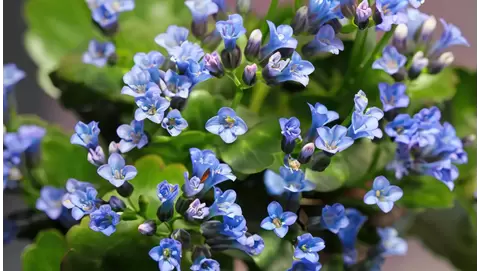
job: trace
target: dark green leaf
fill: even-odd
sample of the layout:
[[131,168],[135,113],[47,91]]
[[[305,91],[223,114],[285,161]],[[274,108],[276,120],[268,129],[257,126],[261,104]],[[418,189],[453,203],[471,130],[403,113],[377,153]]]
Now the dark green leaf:
[[216,115],[218,111],[221,107],[220,101],[212,96],[208,91],[202,90],[194,90],[190,95],[186,106],[182,113],[182,115],[187,121],[189,125],[189,129],[196,130],[205,131],[205,124],[207,120]]
[[64,255],[67,251],[67,247],[65,239],[63,235],[57,231],[53,230],[46,231],[40,232],[36,238],[35,243],[30,245],[25,248],[22,254],[22,270],[27,271],[60,271],[60,264]]
[[450,208],[453,206],[455,194],[449,190],[447,186],[440,181],[432,177],[426,176],[412,176],[411,178],[403,180],[398,184],[403,190],[404,193],[402,198],[397,203],[402,206],[409,208]]
[[291,267],[293,259],[293,245],[286,240],[282,239],[277,236],[271,231],[263,231],[260,233],[265,243],[265,247],[261,254],[257,256],[252,256],[254,261],[260,270],[267,271],[271,271],[286,270]]

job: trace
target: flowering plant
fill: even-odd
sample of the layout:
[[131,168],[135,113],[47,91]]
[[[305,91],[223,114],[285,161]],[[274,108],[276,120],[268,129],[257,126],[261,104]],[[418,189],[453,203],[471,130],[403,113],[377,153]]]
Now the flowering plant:
[[157,0],[29,0],[25,7],[29,27],[26,37],[27,50],[39,66],[39,80],[46,91],[81,118],[71,133],[34,118],[15,114],[9,91],[26,75],[13,64],[4,66],[4,104],[9,116],[4,135],[4,192],[21,191],[32,209],[4,218],[4,243],[15,237],[36,237],[36,242],[26,248],[22,258],[24,270],[37,270],[40,262],[45,270],[233,270],[234,260],[242,261],[252,270],[379,270],[385,258],[407,253],[406,235],[414,235],[461,270],[473,270],[476,247],[474,192],[476,188],[475,122],[474,73],[450,66],[454,59],[450,46],[470,46],[458,27],[442,20],[442,37],[434,37],[437,19],[418,10],[423,0],[309,0],[304,7],[300,0],[283,7],[273,0],[265,17],[252,13],[249,0],[238,0],[235,12],[222,0],[161,1]]

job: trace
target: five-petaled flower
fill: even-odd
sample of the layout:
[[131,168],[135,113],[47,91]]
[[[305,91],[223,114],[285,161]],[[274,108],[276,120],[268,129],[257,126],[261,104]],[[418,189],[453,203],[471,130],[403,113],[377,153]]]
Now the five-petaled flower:
[[182,254],[182,244],[178,241],[174,239],[169,238],[165,238],[160,241],[159,246],[153,247],[149,252],[149,256],[154,260],[158,262],[159,270],[164,271],[170,271],[176,268],[180,271],[180,266]]
[[100,206],[97,210],[93,211],[90,215],[90,222],[89,227],[93,230],[97,232],[101,232],[106,235],[109,236],[116,231],[116,226],[120,221],[120,216],[116,212],[112,210],[110,205],[106,204]]
[[315,36],[315,38],[308,44],[306,46],[303,50],[305,50],[310,55],[315,55],[326,52],[337,55],[339,54],[339,52],[344,50],[344,45],[342,41],[336,37],[336,33],[331,25],[326,24],[321,27]]
[[133,179],[137,175],[137,171],[135,167],[130,165],[125,165],[125,160],[120,154],[116,153],[112,153],[109,158],[107,164],[101,166],[97,169],[97,173],[102,177],[107,180],[116,187],[120,187],[127,181]]
[[124,83],[128,85],[122,88],[121,93],[127,95],[134,97],[139,97],[144,95],[147,90],[156,86],[155,83],[151,82],[151,75],[147,70],[143,70],[136,66],[134,66],[131,70],[124,75],[123,78]]
[[167,130],[167,131],[171,136],[175,136],[179,135],[182,131],[188,127],[188,123],[187,122],[182,116],[179,110],[175,109],[169,111],[167,115],[163,120],[161,124],[163,128]]
[[217,115],[211,118],[206,122],[205,126],[206,130],[212,133],[220,136],[224,142],[229,144],[234,142],[237,138],[237,136],[245,134],[248,130],[247,124],[238,116],[232,108],[227,107],[223,107],[218,111]]
[[153,122],[159,124],[163,119],[165,110],[170,106],[170,102],[164,98],[160,96],[160,92],[158,88],[154,88],[147,91],[144,96],[138,97],[135,98],[135,102],[139,108],[135,112],[135,120],[141,121],[147,118]]
[[268,23],[270,33],[270,37],[269,42],[265,46],[260,49],[260,57],[262,60],[270,57],[274,53],[278,51],[285,51],[285,56],[289,55],[296,49],[298,42],[293,36],[293,30],[291,26],[287,25],[281,25],[276,27],[273,22],[267,20],[267,25]]
[[177,196],[179,191],[179,187],[178,184],[173,185],[164,180],[164,181],[157,185],[157,195],[159,199],[162,203],[169,202],[173,202],[173,201]]
[[237,216],[242,216],[242,210],[239,205],[235,203],[236,199],[236,192],[230,189],[223,192],[220,188],[216,187],[214,189],[214,201],[211,207],[210,205],[208,219],[217,216],[228,216],[232,217]]
[[365,194],[364,198],[364,202],[369,205],[377,204],[380,209],[384,212],[387,213],[391,211],[394,205],[394,202],[398,200],[403,196],[403,192],[401,188],[397,186],[391,185],[387,179],[383,176],[380,176],[374,179],[372,189]]
[[325,243],[323,239],[318,237],[313,237],[309,232],[297,237],[297,244],[294,251],[294,259],[303,259],[307,260],[311,262],[318,262],[319,258],[318,252],[325,248]]
[[117,129],[117,134],[121,139],[118,144],[118,148],[122,153],[126,153],[136,147],[139,149],[143,148],[148,142],[148,138],[144,132],[144,121],[139,121],[133,120],[130,125],[124,124],[120,125]]
[[88,47],[88,51],[83,54],[83,62],[86,64],[90,64],[94,65],[98,67],[102,67],[106,65],[110,57],[112,57],[115,53],[115,46],[112,42],[107,42],[103,43],[96,40],[91,40]]
[[297,215],[295,213],[287,211],[288,212],[284,212],[281,206],[278,202],[274,201],[269,204],[267,209],[269,216],[262,220],[261,227],[266,230],[273,230],[278,237],[283,238],[287,233],[290,226],[295,223],[297,219]]
[[323,227],[327,229],[336,234],[338,233],[340,229],[346,228],[349,224],[349,220],[345,213],[345,209],[343,205],[338,203],[336,203],[331,206],[327,204],[322,210],[321,223]]
[[62,202],[65,192],[63,189],[56,188],[52,186],[44,186],[40,191],[40,196],[36,202],[36,208],[41,211],[45,212],[49,218],[54,220],[59,218],[62,212],[63,207]]
[[98,122],[93,121],[88,124],[84,123],[80,121],[74,127],[75,132],[72,136],[70,140],[71,144],[74,144],[82,146],[88,149],[92,148],[96,148],[98,144],[98,137],[100,130],[98,127]]
[[179,46],[184,42],[187,41],[189,30],[186,28],[175,25],[169,25],[165,33],[158,34],[155,38],[155,42],[159,45],[166,49],[169,54],[171,55],[173,51],[173,49]]
[[96,204],[100,201],[96,198],[98,191],[92,187],[87,187],[84,191],[80,190],[76,190],[76,191],[70,194],[69,199],[73,206],[72,211],[72,217],[76,220],[80,220],[84,215],[89,214],[96,210]]
[[283,166],[279,168],[280,175],[270,170],[265,171],[264,178],[264,182],[266,187],[269,194],[274,195],[280,195],[288,191],[293,193],[297,193],[305,191],[311,191],[315,188],[315,184],[310,181],[305,179],[305,174],[300,170],[294,170]]
[[[169,69],[162,77],[160,83],[160,88],[165,96],[171,98],[176,97],[180,97],[185,99],[188,98],[192,84],[192,83],[188,77],[184,75],[180,75],[175,72]],[[189,63],[193,61],[190,58]]]
[[165,61],[165,57],[159,52],[155,51],[151,51],[147,54],[142,52],[140,53],[135,54],[134,59],[135,66],[143,70],[148,71],[151,77],[152,82],[158,83],[160,76],[161,72],[160,69]]
[[380,98],[383,105],[383,111],[386,112],[396,108],[404,108],[408,106],[410,100],[406,92],[406,88],[405,84],[401,83],[395,83],[391,85],[387,83],[379,83],[378,87],[380,91]]
[[312,63],[308,61],[302,59],[300,55],[296,52],[293,52],[291,59],[282,60],[282,56],[280,52],[275,52],[269,59],[268,63],[264,68],[262,72],[264,78],[269,85],[273,85],[278,84],[289,81],[297,82],[305,87],[309,84],[309,76],[315,69]]
[[377,69],[383,70],[391,75],[395,74],[400,71],[400,70],[406,63],[407,59],[404,55],[400,54],[394,46],[388,45],[383,49],[383,53],[382,57],[378,59],[373,63],[372,68]]
[[228,16],[228,20],[224,21],[218,21],[216,24],[216,28],[219,33],[224,41],[225,45],[225,49],[230,51],[235,48],[237,39],[241,37],[241,36],[245,34],[246,30],[243,25],[243,20],[241,16],[237,14],[233,14]]
[[315,141],[315,146],[319,149],[331,154],[335,154],[342,151],[346,149],[352,145],[354,141],[353,139],[347,136],[347,128],[340,125],[336,125],[331,128],[325,126],[317,128],[318,137]]

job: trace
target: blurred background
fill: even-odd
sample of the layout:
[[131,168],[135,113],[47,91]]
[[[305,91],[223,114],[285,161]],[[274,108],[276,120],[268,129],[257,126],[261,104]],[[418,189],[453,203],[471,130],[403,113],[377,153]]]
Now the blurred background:
[[[75,116],[62,108],[57,102],[45,94],[36,82],[37,68],[26,52],[23,45],[23,37],[26,27],[23,17],[23,5],[26,0],[17,0],[13,1],[4,1],[4,10],[3,19],[5,23],[4,34],[4,63],[16,63],[18,67],[26,72],[27,77],[18,84],[15,90],[19,112],[25,114],[35,114],[47,121],[56,123],[65,128],[71,130],[76,122]],[[464,35],[471,44],[471,48],[454,48],[455,60],[456,65],[476,69],[477,49],[477,31],[476,27],[477,13],[477,0],[427,0],[421,8],[422,12],[434,14],[438,18],[443,18],[447,21],[456,25],[461,29]],[[408,254],[404,257],[388,257],[383,270],[394,271],[404,271],[431,270],[442,271],[455,270],[449,263],[436,257],[422,247],[421,243],[410,238]],[[11,271],[21,270],[20,258],[21,252],[28,242],[14,241],[3,249],[4,269]],[[24,207],[22,200],[7,194],[4,198],[4,215]],[[270,0],[252,0],[254,12],[261,14],[268,8]],[[236,0],[227,0],[232,7]],[[284,0],[284,5],[288,2]]]

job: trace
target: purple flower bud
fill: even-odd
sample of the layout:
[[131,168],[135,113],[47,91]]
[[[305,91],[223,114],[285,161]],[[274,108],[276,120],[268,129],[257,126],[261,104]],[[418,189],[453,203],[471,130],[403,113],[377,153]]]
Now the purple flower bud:
[[291,26],[295,35],[297,35],[304,32],[308,30],[308,7],[306,6],[301,6],[297,11],[295,16],[292,21]]
[[114,211],[123,211],[126,207],[125,203],[122,200],[115,196],[111,196],[108,202],[111,207]]
[[116,189],[116,190],[121,196],[126,198],[130,196],[131,196],[132,192],[133,194],[134,189],[133,185],[132,185],[127,181],[125,181],[121,186]]
[[192,221],[196,219],[201,220],[205,218],[209,213],[209,208],[205,206],[207,205],[205,203],[201,203],[199,199],[195,199],[190,205],[186,212],[187,219]]
[[304,146],[303,147],[298,158],[298,160],[300,163],[305,164],[309,162],[315,150],[315,147],[314,143],[310,142]]
[[113,141],[109,144],[109,154],[118,153],[118,154],[120,153],[118,143],[117,143]]
[[180,242],[181,243],[183,248],[187,249],[190,247],[191,243],[191,237],[189,233],[186,230],[182,229],[177,229],[173,231],[171,235],[171,238],[176,240]]
[[156,222],[152,220],[148,220],[138,226],[138,230],[141,234],[149,236],[153,236],[155,234],[157,227]]
[[256,60],[258,58],[262,41],[262,32],[258,29],[254,29],[251,33],[244,51],[244,54],[247,60],[252,61]]
[[344,1],[340,1],[340,7],[342,15],[347,18],[350,19],[354,17],[356,13],[356,2],[358,1],[350,0],[342,0]]
[[248,65],[245,67],[244,72],[242,78],[244,83],[249,86],[253,86],[256,82],[257,76],[256,78],[257,66],[256,64],[251,64],[253,65]]
[[406,24],[399,24],[395,30],[393,39],[392,43],[395,48],[400,52],[402,53],[406,51],[407,47],[408,28]]
[[369,23],[369,19],[372,15],[372,9],[370,8],[367,0],[363,0],[358,6],[355,13],[355,17],[354,21],[357,26],[362,30],[367,28]]
[[221,78],[224,74],[224,69],[218,53],[216,51],[211,54],[206,54],[204,57],[205,65],[205,67],[213,76]]
[[199,39],[203,39],[205,36],[208,29],[208,21],[197,21],[193,20],[191,24],[191,31],[194,36]]
[[224,66],[227,70],[232,70],[236,68],[240,65],[242,58],[242,53],[237,44],[233,50],[225,50],[227,49],[222,50],[221,55],[221,59]]
[[88,161],[92,164],[98,167],[98,166],[105,164],[105,155],[101,146],[98,146],[94,149],[90,148],[88,151],[87,158]]
[[430,74],[437,74],[439,73],[445,68],[452,64],[455,58],[452,52],[446,52],[441,55],[438,59],[430,61],[430,62],[428,66],[428,70]]
[[425,57],[423,52],[419,51],[414,55],[412,60],[412,64],[408,72],[409,78],[412,79],[416,79],[420,74],[424,68],[428,66],[429,62],[428,58]]

